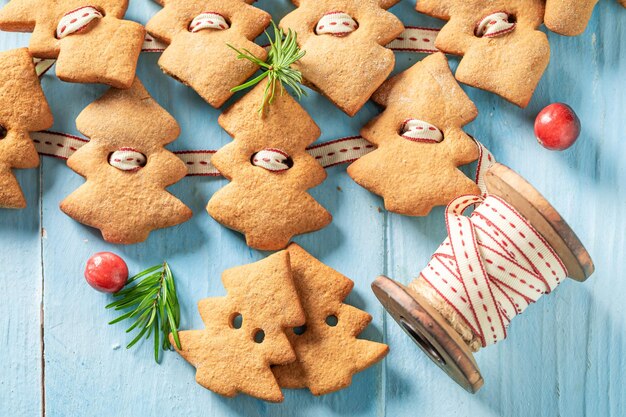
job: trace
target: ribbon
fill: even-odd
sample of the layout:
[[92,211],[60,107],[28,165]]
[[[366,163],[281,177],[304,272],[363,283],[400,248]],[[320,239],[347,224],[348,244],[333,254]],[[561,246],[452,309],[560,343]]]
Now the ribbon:
[[[458,315],[481,341],[483,348],[506,338],[507,329],[512,319],[545,294],[551,292],[567,275],[566,268],[556,253],[537,231],[510,204],[498,197],[490,195],[485,198],[476,196],[461,196],[452,201],[446,208],[446,223],[448,237],[434,254],[426,268],[420,274],[420,278],[424,279]],[[480,204],[468,218],[462,214],[469,206]]]
[[315,34],[320,35],[327,34],[338,37],[343,37],[353,32],[358,28],[358,24],[351,16],[344,12],[340,11],[335,11],[326,14],[320,19],[315,29]]
[[101,19],[103,16],[99,10],[92,6],[84,6],[66,13],[60,20],[56,29],[56,37],[60,39],[83,30],[95,19]]
[[123,171],[133,172],[137,171],[146,165],[147,159],[145,155],[134,149],[129,147],[123,147],[109,155],[108,161],[110,165]]
[[497,12],[484,17],[477,25],[475,31],[476,36],[489,38],[502,36],[513,31],[517,24],[513,22],[509,22],[509,15],[504,12]]
[[416,142],[438,143],[443,140],[443,134],[440,129],[429,123],[418,119],[407,119],[403,124],[401,130],[401,136],[408,140]]
[[252,164],[272,172],[282,172],[287,170],[293,165],[289,163],[291,159],[288,154],[281,150],[272,148],[266,148],[254,154],[251,159]]
[[189,26],[189,31],[193,33],[203,30],[209,29],[220,30],[224,30],[229,28],[229,25],[224,16],[216,12],[203,12],[194,18],[191,22]]

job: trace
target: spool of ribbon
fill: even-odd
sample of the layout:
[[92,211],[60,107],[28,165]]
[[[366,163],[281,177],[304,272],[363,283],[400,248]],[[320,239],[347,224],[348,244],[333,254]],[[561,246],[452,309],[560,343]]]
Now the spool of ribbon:
[[66,13],[60,20],[56,29],[56,38],[61,39],[72,34],[78,33],[88,27],[89,24],[94,20],[103,18],[102,13],[96,8],[92,6],[84,6]]
[[[487,171],[482,181],[486,186],[485,196],[464,196],[456,198],[447,206],[445,214],[448,237],[437,250],[419,276],[406,287],[384,276],[377,278],[372,285],[374,292],[385,308],[424,352],[452,378],[469,392],[476,392],[484,383],[472,352],[503,340],[512,320],[543,295],[551,292],[568,276],[582,282],[593,273],[593,262],[580,241],[554,208],[526,181],[507,167],[495,163]],[[462,214],[471,205],[479,205],[469,217]]]
[[251,159],[252,164],[272,172],[282,172],[288,170],[291,166],[289,162],[291,159],[288,154],[281,150],[272,148],[266,148],[254,154]]
[[315,33],[319,35],[327,34],[338,37],[343,37],[353,32],[358,28],[358,24],[351,16],[344,12],[340,11],[335,11],[326,14],[321,18],[316,26]]
[[129,147],[124,147],[110,154],[109,159],[109,164],[114,167],[123,171],[132,172],[137,171],[146,165],[147,159],[145,155],[134,149]]
[[513,31],[516,26],[516,22],[510,22],[509,14],[504,12],[497,12],[489,15],[482,19],[477,25],[475,31],[476,36],[490,38],[503,36]]
[[224,30],[230,27],[225,17],[217,12],[203,12],[194,18],[191,22],[189,26],[189,31],[193,33],[203,30],[209,29],[216,30]]
[[401,130],[401,136],[408,140],[418,142],[440,143],[443,139],[443,132],[435,126],[427,122],[417,119],[407,119],[403,124]]

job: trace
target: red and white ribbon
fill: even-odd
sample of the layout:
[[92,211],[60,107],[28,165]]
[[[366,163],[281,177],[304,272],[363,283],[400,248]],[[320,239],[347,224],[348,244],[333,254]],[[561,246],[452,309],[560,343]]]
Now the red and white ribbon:
[[130,147],[123,147],[110,154],[108,161],[110,165],[123,171],[135,172],[145,166],[147,162],[146,156],[140,152]]
[[435,46],[435,40],[440,29],[420,27],[405,27],[404,32],[386,46],[388,48],[395,51],[405,52],[428,53],[435,53],[440,51]]
[[355,31],[358,27],[358,23],[348,14],[342,11],[334,11],[325,14],[319,21],[315,29],[315,33],[318,35],[328,34],[334,36],[343,37]]
[[[337,165],[350,163],[374,150],[376,146],[359,136],[354,136],[329,141],[324,143],[312,145],[307,148],[307,152],[313,157],[326,169]],[[30,133],[39,154],[58,158],[66,160],[77,150],[89,141],[80,137],[58,132],[44,131]],[[218,170],[209,162],[216,150],[186,150],[188,151],[173,151],[188,166],[188,176],[221,176]],[[486,193],[484,174],[495,161],[492,155],[480,142],[476,141],[479,151],[479,156],[476,173],[476,182],[481,190]]]
[[509,15],[504,12],[497,12],[484,17],[477,25],[475,31],[476,36],[489,38],[502,36],[513,31],[516,26],[516,22],[509,22]]
[[266,148],[254,154],[251,159],[252,164],[273,172],[282,172],[288,170],[291,166],[289,163],[290,159],[289,155],[280,149]]
[[[476,196],[461,196],[452,201],[446,209],[446,221],[448,237],[434,254],[430,262],[420,275],[456,312],[480,339],[483,347],[493,344],[505,338],[507,329],[512,319],[545,294],[551,292],[568,274],[563,263],[556,253],[537,231],[509,203],[496,196],[490,195],[485,198]],[[480,203],[469,218],[462,214],[467,207]]]
[[[434,45],[435,38],[440,29],[416,27],[406,27],[404,32],[393,41],[389,43],[386,47],[394,51],[403,52],[428,53],[434,53],[438,52]],[[153,53],[161,53],[166,49],[168,45],[156,39],[150,35],[146,34],[142,48],[142,52]],[[39,59],[35,58],[34,61],[38,75],[43,76],[54,64],[57,61],[53,59]]]
[[99,19],[103,17],[102,13],[96,8],[92,6],[84,6],[66,13],[60,20],[56,29],[56,38],[61,39],[69,35],[77,33],[83,30],[95,19]]
[[403,124],[401,130],[401,136],[408,140],[416,142],[438,143],[443,140],[443,132],[435,126],[427,122],[417,119],[407,119]]
[[[325,168],[346,163],[350,163],[362,156],[374,150],[375,146],[363,138],[358,136],[339,139],[320,144],[313,145],[307,148],[308,152]],[[30,133],[36,148],[40,155],[50,156],[66,160],[77,150],[89,140],[75,136],[63,133],[48,131]],[[173,152],[188,166],[188,176],[221,176],[218,170],[209,162],[216,150],[190,150],[188,151],[177,151]]]
[[224,30],[229,28],[229,25],[225,17],[220,14],[216,12],[203,12],[194,18],[191,22],[189,26],[189,31],[193,33],[203,30],[209,29],[214,30]]

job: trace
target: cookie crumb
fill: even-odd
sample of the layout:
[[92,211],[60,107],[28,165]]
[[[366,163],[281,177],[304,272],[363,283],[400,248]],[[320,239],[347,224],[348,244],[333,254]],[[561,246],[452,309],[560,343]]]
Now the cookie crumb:
[[342,188],[339,186],[337,186],[337,190],[340,192],[342,192]]

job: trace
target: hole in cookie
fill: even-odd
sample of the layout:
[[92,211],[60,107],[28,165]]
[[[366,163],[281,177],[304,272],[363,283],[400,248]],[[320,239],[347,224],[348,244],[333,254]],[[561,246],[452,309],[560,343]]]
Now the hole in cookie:
[[128,172],[134,172],[144,167],[147,163],[147,157],[139,151],[129,147],[123,147],[109,154],[108,161],[110,165],[120,170]]
[[198,32],[202,30],[225,30],[230,28],[231,24],[230,20],[225,16],[219,13],[215,12],[203,12],[198,15],[192,20],[189,23],[188,27],[188,31],[193,33]]
[[293,328],[294,335],[295,334],[299,336],[305,333],[307,328],[306,325],[303,325]]
[[54,37],[57,39],[61,39],[67,36],[85,31],[89,28],[94,20],[98,20],[103,18],[107,15],[102,8],[91,5],[77,8],[67,12],[61,18],[54,33]]
[[329,35],[337,37],[345,37],[358,29],[359,25],[356,19],[344,12],[340,11],[334,11],[325,14],[317,23],[314,29],[314,33],[317,35]]
[[243,319],[242,315],[239,313],[234,313],[231,317],[229,323],[232,329],[239,329],[242,327]]
[[337,316],[333,315],[330,315],[326,317],[325,321],[328,326],[333,327],[337,326],[338,322],[338,320]]
[[400,316],[400,323],[402,327],[405,331],[431,359],[437,363],[441,366],[445,366],[446,362],[435,346],[415,328],[405,321],[404,317]]
[[253,339],[255,343],[261,343],[264,341],[265,335],[264,331],[261,329],[256,329],[253,335]]
[[255,153],[250,158],[250,163],[255,166],[261,167],[270,171],[277,172],[285,171],[293,167],[294,163],[291,157],[281,150],[268,148]]
[[0,140],[5,139],[8,133],[8,131],[4,126],[0,125]]
[[444,140],[444,136],[442,131],[434,125],[425,121],[418,119],[409,118],[404,121],[400,127],[398,133],[403,138],[413,142],[432,143],[438,143]]
[[506,12],[500,11],[489,14],[479,21],[476,24],[474,31],[474,36],[481,38],[491,38],[505,35],[514,30],[517,22],[516,16]]

